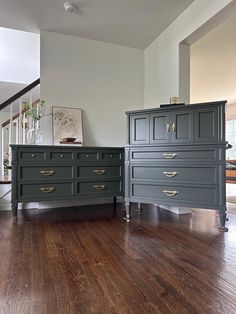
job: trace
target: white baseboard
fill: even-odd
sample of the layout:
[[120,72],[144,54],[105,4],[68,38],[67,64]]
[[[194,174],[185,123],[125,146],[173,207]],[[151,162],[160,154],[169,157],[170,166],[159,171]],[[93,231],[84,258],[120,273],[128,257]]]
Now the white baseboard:
[[186,207],[180,207],[172,206],[162,205],[158,205],[162,208],[172,212],[173,213],[178,214],[176,215],[187,214],[192,213],[192,208]]
[[[9,192],[7,195],[0,199],[0,211],[3,210],[10,210],[11,208],[11,192]],[[3,184],[1,185],[0,186],[0,197],[1,197],[7,193],[9,191],[10,191],[11,187],[12,186],[8,185]]]
[[2,205],[0,203],[0,211],[4,211],[11,210],[11,205],[10,204],[6,204]]

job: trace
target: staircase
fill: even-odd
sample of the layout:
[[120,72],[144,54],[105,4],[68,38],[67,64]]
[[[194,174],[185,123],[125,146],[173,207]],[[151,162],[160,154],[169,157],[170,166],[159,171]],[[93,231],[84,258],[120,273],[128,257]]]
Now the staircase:
[[26,144],[26,139],[27,129],[29,122],[25,115],[24,102],[33,103],[36,107],[39,102],[40,94],[40,79],[38,79],[27,86],[23,89],[7,100],[0,104],[0,169],[0,200],[8,194],[9,194],[10,190],[2,192],[1,185],[11,184],[11,144]]

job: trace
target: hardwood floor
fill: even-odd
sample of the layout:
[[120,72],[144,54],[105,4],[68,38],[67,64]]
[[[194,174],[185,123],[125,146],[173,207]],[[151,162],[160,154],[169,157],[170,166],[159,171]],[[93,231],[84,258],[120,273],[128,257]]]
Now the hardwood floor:
[[133,218],[129,224],[121,218],[121,209],[117,209],[117,215],[113,216],[112,204],[59,209],[20,211],[17,222],[13,220],[10,212],[0,212],[0,313],[9,314],[55,314],[94,313],[98,314],[113,313],[166,313],[215,313],[236,313],[236,207],[229,209],[229,233],[219,233],[217,229],[218,217],[216,211],[194,210],[192,216],[190,214],[179,216],[151,206],[145,206],[141,214],[132,208]]

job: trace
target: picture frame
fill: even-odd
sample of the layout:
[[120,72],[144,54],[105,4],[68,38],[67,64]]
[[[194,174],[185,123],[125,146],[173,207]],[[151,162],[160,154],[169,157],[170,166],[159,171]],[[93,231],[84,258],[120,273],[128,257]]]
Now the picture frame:
[[53,106],[52,109],[52,117],[53,139],[53,145],[65,144],[66,145],[71,144],[75,144],[83,146],[83,136],[82,113],[82,108],[71,108],[67,107]]

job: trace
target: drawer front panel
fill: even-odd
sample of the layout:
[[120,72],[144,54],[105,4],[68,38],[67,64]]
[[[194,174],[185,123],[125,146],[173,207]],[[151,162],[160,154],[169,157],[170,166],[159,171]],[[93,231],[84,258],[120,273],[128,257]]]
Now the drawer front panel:
[[98,160],[98,154],[95,152],[88,152],[84,153],[86,152],[81,153],[83,152],[77,154],[77,159],[84,161],[88,161],[92,160],[90,161]]
[[40,183],[22,184],[20,186],[19,197],[24,199],[35,199],[35,200],[60,198],[63,196],[69,196],[73,194],[73,185],[72,181],[67,183],[46,183],[38,184]]
[[122,159],[122,155],[119,153],[102,153],[102,160],[111,161],[120,161]]
[[143,184],[139,184],[133,183],[131,189],[132,197],[143,198],[148,198],[162,200],[177,201],[188,202],[194,205],[194,203],[199,204],[218,205],[218,187],[211,187],[203,188],[199,187],[183,186],[159,185]]
[[40,180],[49,181],[53,179],[58,180],[65,180],[72,179],[73,177],[73,167],[69,166],[37,166],[33,167],[27,166],[24,166],[20,167],[20,179],[23,180]]
[[174,151],[169,148],[169,149],[161,151],[131,151],[131,160],[164,160],[168,161],[175,160],[189,160],[187,161],[196,160],[202,160],[206,161],[208,160],[210,161],[219,159],[219,155],[217,154],[218,150],[217,149],[201,150],[186,150]]
[[176,181],[181,182],[192,183],[217,184],[218,180],[218,166],[200,167],[178,167],[180,166],[175,167],[159,166],[139,165],[131,166],[131,179],[137,179],[157,181],[164,180],[169,180],[171,183]]
[[50,152],[50,159],[54,161],[69,161],[73,160],[73,152],[65,152],[61,151],[63,152]]
[[46,154],[45,152],[29,151],[20,151],[19,157],[21,161],[28,161],[26,162],[31,161],[33,162],[38,161],[42,161],[46,159]]
[[121,173],[122,169],[121,166],[110,166],[112,167],[106,166],[92,166],[94,167],[88,166],[77,167],[77,176],[81,178],[85,178],[89,179],[89,178],[98,180],[106,178],[115,177],[119,177],[123,174]]
[[122,191],[122,185],[120,180],[116,180],[118,181],[104,181],[84,182],[78,182],[77,187],[77,193],[84,195],[89,194],[94,194],[98,195],[109,194],[113,195],[114,194],[120,194]]

